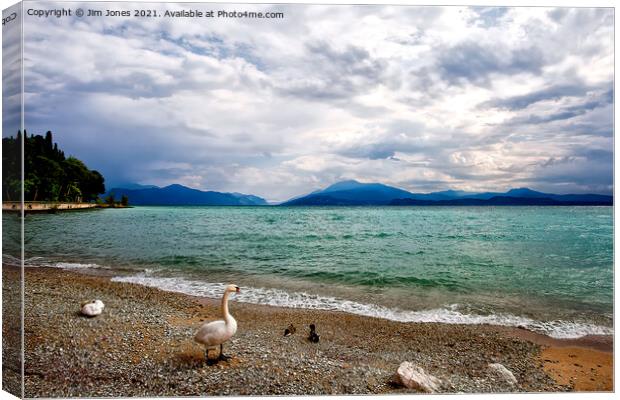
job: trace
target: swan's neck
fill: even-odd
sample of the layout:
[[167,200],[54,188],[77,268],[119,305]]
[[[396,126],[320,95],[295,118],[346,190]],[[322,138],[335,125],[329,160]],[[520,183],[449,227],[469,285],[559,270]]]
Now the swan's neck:
[[222,298],[222,305],[221,305],[223,317],[226,324],[229,324],[232,319],[233,321],[233,319],[229,312],[228,305],[228,301],[229,293],[231,292],[225,292]]

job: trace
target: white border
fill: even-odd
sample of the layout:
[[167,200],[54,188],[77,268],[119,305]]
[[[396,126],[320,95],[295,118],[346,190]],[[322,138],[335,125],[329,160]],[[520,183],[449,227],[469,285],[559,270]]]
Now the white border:
[[[309,4],[346,4],[427,5],[444,6],[459,5],[466,6],[470,5],[483,6],[515,6],[582,7],[615,7],[615,2],[611,0],[545,0],[541,2],[533,0],[527,0],[522,2],[489,0],[466,1],[452,0],[445,1],[431,0],[368,0],[348,1],[320,0],[315,2],[299,0],[280,1],[276,0],[266,1],[254,0],[232,1],[228,0],[212,1],[184,0],[185,3],[234,3]],[[589,400],[610,399],[615,397],[615,393],[555,393],[533,394],[495,394],[462,394],[456,395],[458,400],[489,399],[497,397],[501,400],[506,399],[532,400],[541,399]],[[382,399],[414,399],[421,395],[391,395],[367,396],[267,396],[264,398],[326,399],[332,400],[356,399],[367,399],[371,400]],[[615,251],[618,243],[618,239],[615,234],[616,208],[614,206],[614,266],[618,264],[618,255]],[[618,360],[618,352],[614,352],[614,389],[619,383],[619,373],[616,367]],[[0,0],[0,5],[3,10],[18,1]],[[0,400],[16,398],[6,392],[0,391]],[[614,200],[617,199],[615,180],[618,170],[614,161]],[[619,281],[618,274],[614,274],[614,295]],[[222,399],[252,399],[258,396],[251,397],[222,397]],[[132,0],[126,2],[142,3],[157,2],[161,1]],[[447,398],[455,394],[432,395],[433,398]],[[617,32],[614,32],[614,55],[616,51]],[[614,101],[614,134],[617,108]],[[614,297],[614,320],[618,298]],[[614,139],[614,159],[618,149],[617,144]],[[102,2],[97,0],[79,0],[83,2]],[[614,79],[614,93],[618,93],[615,80]],[[155,399],[177,399],[180,397],[166,398],[161,397]],[[422,394],[423,398],[430,398]],[[0,42],[2,37],[0,32]]]

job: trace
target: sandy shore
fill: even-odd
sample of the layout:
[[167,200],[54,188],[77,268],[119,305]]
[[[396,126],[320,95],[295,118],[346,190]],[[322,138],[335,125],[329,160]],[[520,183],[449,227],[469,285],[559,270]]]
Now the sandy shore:
[[[573,341],[559,341],[518,329],[488,326],[402,323],[336,312],[278,308],[231,302],[230,309],[240,325],[237,334],[224,350],[232,359],[213,366],[204,364],[204,350],[193,341],[193,334],[203,321],[219,318],[219,301],[193,297],[125,283],[112,282],[106,277],[84,275],[55,269],[26,269],[25,366],[25,397],[89,396],[124,396],[324,394],[382,394],[415,392],[397,385],[393,376],[402,360],[414,362],[442,381],[441,392],[484,392],[613,391],[611,338],[597,337]],[[102,299],[107,307],[101,316],[90,319],[78,315],[80,302],[94,298]],[[513,373],[519,383],[515,387],[498,377],[487,367],[489,363],[501,363]],[[309,323],[315,323],[322,340],[317,345],[306,340]],[[2,277],[9,282],[17,277],[18,270],[5,266]],[[284,329],[292,322],[298,331],[290,337],[283,337]],[[12,294],[5,284],[4,297]]]

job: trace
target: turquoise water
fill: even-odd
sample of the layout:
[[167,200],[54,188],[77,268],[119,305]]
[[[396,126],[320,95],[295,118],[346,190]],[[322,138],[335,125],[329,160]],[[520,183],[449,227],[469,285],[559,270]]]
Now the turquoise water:
[[[237,300],[276,305],[333,309],[393,319],[473,323],[482,322],[526,326],[558,337],[611,332],[613,305],[613,209],[609,207],[406,207],[298,208],[276,207],[135,207],[137,208],[26,216],[26,255],[30,264],[101,270],[123,280],[200,295],[217,296],[220,283],[233,282],[245,288]],[[4,237],[4,246],[10,255],[11,238]],[[7,214],[4,223],[16,217]]]

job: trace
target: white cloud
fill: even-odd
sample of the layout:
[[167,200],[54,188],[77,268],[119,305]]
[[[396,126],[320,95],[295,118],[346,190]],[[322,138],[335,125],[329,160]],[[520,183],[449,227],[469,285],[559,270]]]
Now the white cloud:
[[[162,185],[177,182],[204,189],[248,192],[279,201],[343,179],[384,182],[415,191],[482,188],[496,190],[527,184],[539,189],[559,189],[566,191],[608,191],[611,184],[612,107],[608,95],[613,80],[613,11],[609,9],[497,8],[357,6],[244,5],[244,9],[284,11],[284,20],[227,20],[104,18],[85,20],[78,19],[28,20],[26,33],[27,123],[31,133],[52,130],[61,145],[115,182],[135,181]],[[160,9],[209,8],[213,5],[157,4]],[[591,187],[575,167],[598,174]],[[133,9],[130,3],[117,3],[119,8]],[[54,4],[40,3],[37,7],[50,8]]]

